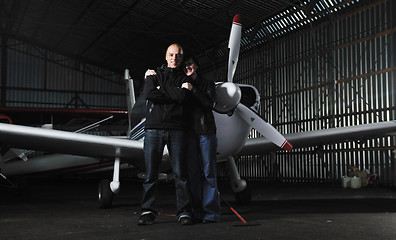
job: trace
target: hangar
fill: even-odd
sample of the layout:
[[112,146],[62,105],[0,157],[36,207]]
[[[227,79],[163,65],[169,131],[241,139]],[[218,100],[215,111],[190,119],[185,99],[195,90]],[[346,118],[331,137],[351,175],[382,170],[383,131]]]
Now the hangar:
[[[25,109],[22,122],[33,118],[34,109],[56,108],[61,109],[85,109],[126,110],[125,89],[122,79],[124,69],[129,69],[139,95],[145,70],[158,66],[164,62],[164,52],[169,43],[177,42],[183,45],[186,53],[197,57],[201,64],[201,74],[218,81],[226,81],[228,49],[227,45],[231,20],[236,13],[240,13],[243,23],[240,58],[234,79],[236,83],[255,85],[261,96],[259,114],[283,134],[393,120],[395,116],[394,71],[394,18],[391,14],[395,4],[391,1],[341,0],[302,1],[298,0],[276,1],[138,1],[26,1],[2,1],[1,68],[1,107],[4,114],[17,109]],[[379,183],[391,186],[395,185],[394,146],[394,137],[385,137],[296,149],[289,153],[279,152],[256,156],[242,156],[238,158],[238,167],[242,176],[249,180],[273,182],[335,182],[348,173],[348,165],[377,174]],[[219,176],[226,176],[226,167],[219,166]],[[252,129],[251,138],[260,135]]]
[[[143,76],[146,69],[161,65],[164,61],[164,53],[169,43],[178,42],[184,47],[185,52],[196,57],[201,65],[201,74],[217,81],[227,81],[228,39],[231,22],[235,14],[241,14],[243,28],[239,60],[234,79],[234,83],[254,85],[261,94],[259,114],[283,134],[287,134],[353,126],[395,120],[395,57],[394,18],[395,2],[390,0],[286,0],[276,1],[234,0],[222,1],[192,0],[107,0],[67,1],[45,0],[1,1],[2,15],[0,65],[1,88],[0,95],[0,113],[15,117],[16,123],[24,125],[40,125],[48,122],[61,124],[64,129],[72,128],[86,123],[67,122],[66,127],[61,117],[53,113],[75,113],[80,110],[95,111],[100,114],[122,114],[127,107],[125,96],[124,70],[129,69],[139,96],[143,83]],[[396,183],[395,152],[395,140],[393,136],[354,140],[295,149],[291,152],[275,151],[265,154],[236,157],[238,170],[242,178],[259,183],[332,183],[338,185],[353,167],[375,175],[375,184],[393,187]],[[121,116],[119,121],[100,130],[110,135],[123,131],[118,126],[124,123]],[[227,179],[227,166],[219,164],[218,178]],[[249,135],[253,138],[261,135],[253,129]],[[319,227],[317,238],[327,227]],[[327,200],[327,206],[333,207],[337,204]],[[380,222],[386,224],[385,219],[373,217]],[[278,207],[288,209],[286,203]],[[315,216],[315,220],[321,221],[320,216]],[[271,212],[270,206],[265,211]]]

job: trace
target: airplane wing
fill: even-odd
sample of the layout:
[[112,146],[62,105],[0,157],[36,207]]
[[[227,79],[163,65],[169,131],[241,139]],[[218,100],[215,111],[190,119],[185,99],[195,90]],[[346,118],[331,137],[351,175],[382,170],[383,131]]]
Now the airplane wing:
[[[386,122],[382,122],[352,126],[326,129],[320,130],[288,134],[284,135],[293,146],[295,148],[318,146],[326,144],[337,143],[354,140],[363,139],[369,139],[396,134],[396,121],[388,121]],[[248,139],[241,151],[240,150],[239,155],[251,155],[267,153],[271,151],[278,151],[280,148],[270,141],[263,137],[257,138]]]
[[55,130],[0,123],[0,143],[5,146],[12,148],[28,149],[56,153],[60,153],[101,158],[107,158],[114,159],[114,157],[118,157],[129,160],[133,162],[143,162],[144,157],[143,146],[143,142],[126,139],[115,138],[93,135]]

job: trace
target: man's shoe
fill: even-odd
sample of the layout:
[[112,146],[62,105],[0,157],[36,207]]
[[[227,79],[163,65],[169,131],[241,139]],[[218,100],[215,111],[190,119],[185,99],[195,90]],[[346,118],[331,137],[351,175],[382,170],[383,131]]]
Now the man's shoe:
[[155,215],[151,212],[146,212],[148,213],[144,213],[140,216],[139,220],[138,225],[150,225],[154,223],[155,221]]
[[181,225],[191,225],[192,223],[191,218],[189,217],[181,217],[179,221]]

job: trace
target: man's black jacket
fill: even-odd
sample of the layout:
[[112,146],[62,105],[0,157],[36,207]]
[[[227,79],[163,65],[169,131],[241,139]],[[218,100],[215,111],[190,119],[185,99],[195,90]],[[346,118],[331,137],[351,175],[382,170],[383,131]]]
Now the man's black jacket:
[[183,110],[183,101],[188,90],[181,88],[183,82],[186,82],[189,78],[179,69],[174,69],[162,66],[164,67],[157,68],[156,75],[148,76],[145,81],[144,89],[143,93],[146,98],[146,122],[145,129],[155,129],[178,130],[186,130],[186,119]]

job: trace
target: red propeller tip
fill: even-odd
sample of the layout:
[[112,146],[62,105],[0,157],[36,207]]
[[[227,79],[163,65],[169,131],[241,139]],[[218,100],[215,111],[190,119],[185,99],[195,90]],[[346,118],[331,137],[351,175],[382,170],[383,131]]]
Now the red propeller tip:
[[283,149],[289,151],[291,151],[293,147],[287,140],[283,143],[282,148]]
[[239,14],[236,14],[233,21],[233,24],[241,25],[241,19]]

